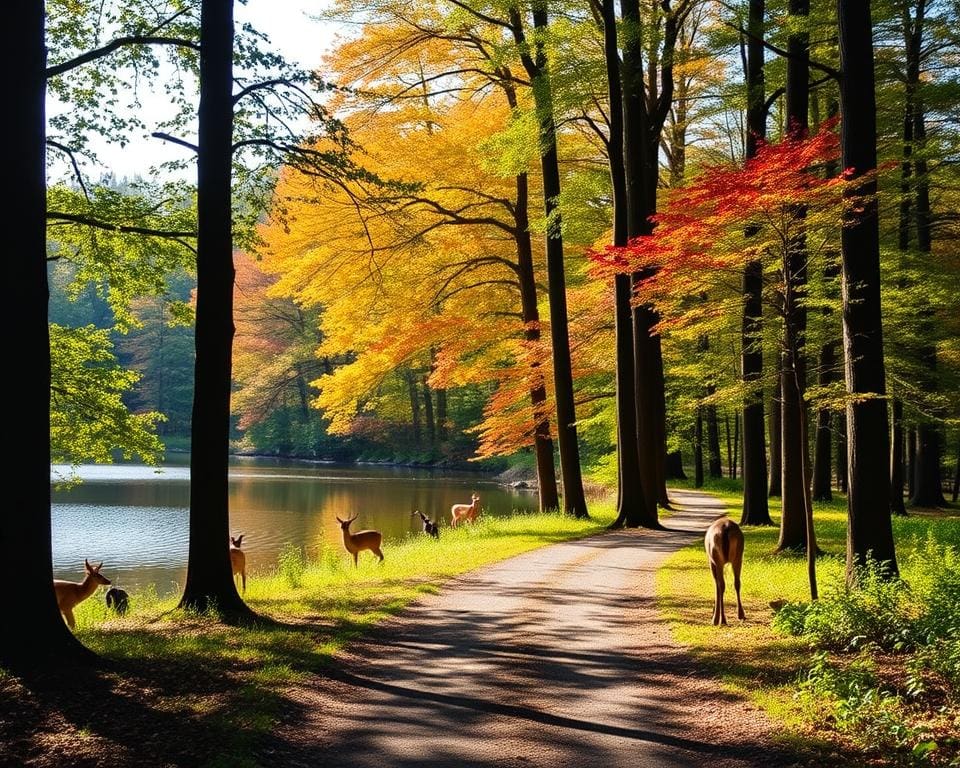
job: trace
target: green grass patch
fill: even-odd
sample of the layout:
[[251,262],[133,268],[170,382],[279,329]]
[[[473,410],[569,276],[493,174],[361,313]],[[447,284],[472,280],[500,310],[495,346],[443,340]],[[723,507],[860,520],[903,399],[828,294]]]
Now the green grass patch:
[[[443,528],[439,541],[420,534],[384,543],[385,562],[380,565],[370,553],[361,553],[359,568],[340,547],[327,547],[311,560],[296,545],[284,548],[272,572],[248,574],[246,601],[263,620],[246,626],[229,626],[215,616],[176,610],[176,598],[161,599],[152,590],[131,594],[131,613],[118,618],[107,611],[101,593],[79,605],[75,611],[79,638],[109,662],[90,685],[105,691],[99,699],[107,714],[100,719],[81,709],[76,717],[98,723],[93,743],[102,749],[116,746],[109,733],[111,723],[122,722],[128,734],[162,729],[168,734],[162,741],[138,743],[139,759],[203,766],[256,765],[257,745],[273,730],[284,708],[291,705],[286,695],[291,685],[322,669],[333,654],[421,596],[438,593],[445,581],[471,570],[543,546],[599,533],[614,519],[612,504],[593,504],[591,520],[578,520],[559,514],[517,514],[504,518],[486,518],[458,529]],[[5,691],[0,677],[0,709],[29,695],[11,685]],[[37,734],[45,744],[68,738],[75,728]],[[76,706],[72,692],[55,701],[56,710],[69,712]]]
[[[846,500],[842,496],[829,503],[815,503],[815,522],[818,545],[825,552],[816,562],[821,599],[818,609],[821,629],[835,627],[831,649],[825,650],[823,638],[809,633],[791,634],[773,626],[772,601],[789,601],[785,616],[805,613],[809,595],[805,554],[777,553],[778,527],[746,527],[742,583],[746,621],[719,628],[711,625],[714,588],[701,541],[674,554],[657,573],[657,597],[678,641],[690,648],[730,689],[754,701],[787,726],[796,739],[829,741],[827,749],[838,747],[893,764],[947,764],[958,755],[952,737],[960,727],[960,702],[941,684],[945,678],[935,669],[925,679],[916,672],[921,656],[917,637],[941,634],[960,613],[960,602],[950,602],[952,551],[960,546],[960,520],[954,511],[935,513],[923,512],[893,519],[902,583],[851,592],[845,586]],[[736,483],[725,480],[705,489],[722,500],[731,518],[739,520],[743,497]],[[937,679],[924,703],[909,680]],[[779,523],[779,500],[771,499],[771,517]],[[727,579],[727,605],[733,599],[732,578]],[[913,640],[879,642],[896,636]],[[845,631],[850,642],[835,639]],[[842,688],[848,676],[854,687]],[[934,581],[949,587],[932,589]],[[906,625],[917,628],[904,635]]]

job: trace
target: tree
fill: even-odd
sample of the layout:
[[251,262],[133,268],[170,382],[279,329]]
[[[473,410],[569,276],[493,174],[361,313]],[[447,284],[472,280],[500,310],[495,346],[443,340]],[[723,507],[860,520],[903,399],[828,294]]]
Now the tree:
[[843,74],[840,86],[842,165],[856,183],[847,189],[848,216],[841,233],[845,375],[848,400],[846,411],[847,430],[848,502],[847,577],[854,578],[856,567],[865,564],[869,556],[888,565],[890,575],[898,573],[889,507],[889,448],[880,292],[879,232],[876,193],[876,112],[870,3],[852,3],[837,2],[841,70]]
[[17,192],[9,201],[11,215],[17,224],[11,232],[11,251],[18,256],[9,262],[14,289],[9,301],[20,326],[11,339],[11,352],[21,364],[19,414],[29,427],[21,436],[22,444],[10,454],[11,469],[17,479],[11,506],[0,522],[0,537],[11,573],[17,573],[17,588],[10,593],[11,609],[17,617],[17,631],[0,632],[0,666],[30,670],[57,662],[69,664],[85,657],[84,649],[68,630],[58,610],[51,579],[52,565],[50,503],[50,410],[51,376],[47,307],[45,141],[45,73],[44,4],[19,0],[7,8],[9,27],[14,33],[2,52],[6,70],[18,73],[11,81],[7,100],[17,119],[10,121],[11,140],[17,148],[8,165],[8,181]]

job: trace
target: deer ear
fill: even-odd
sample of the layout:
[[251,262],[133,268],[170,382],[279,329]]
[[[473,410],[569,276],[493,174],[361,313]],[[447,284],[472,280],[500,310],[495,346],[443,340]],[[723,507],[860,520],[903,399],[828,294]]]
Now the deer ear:
[[85,570],[89,571],[93,571],[93,569],[88,560],[89,559],[85,559]]
[[335,519],[340,523],[342,524],[345,522],[337,516]]
[[241,546],[244,535],[242,534],[236,538],[236,546],[239,548]]

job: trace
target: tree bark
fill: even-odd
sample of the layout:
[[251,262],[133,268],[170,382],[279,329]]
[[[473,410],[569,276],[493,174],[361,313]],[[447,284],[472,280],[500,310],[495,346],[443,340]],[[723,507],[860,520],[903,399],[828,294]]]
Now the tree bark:
[[945,504],[942,489],[942,483],[940,467],[940,458],[942,454],[942,443],[940,434],[936,426],[931,424],[920,424],[917,428],[917,445],[914,475],[914,493],[910,500],[911,506],[924,507],[939,507]]
[[903,402],[898,398],[892,398],[892,429],[890,463],[890,509],[893,514],[900,515],[907,515],[904,501],[904,442],[903,419]]
[[693,452],[694,453],[695,487],[700,489],[704,484],[703,447],[703,410],[702,406],[698,406],[696,412]]
[[[817,416],[812,492],[812,499],[819,501],[830,501],[832,497],[832,413],[829,408],[819,408]],[[836,353],[836,344],[832,341],[821,346],[819,357],[818,385],[824,387],[835,381]]]
[[847,493],[849,485],[849,479],[847,461],[847,443],[846,412],[841,412],[836,415],[837,427],[836,426],[837,446],[836,464],[837,468],[837,489],[842,493]]
[[960,439],[958,439],[957,459],[954,474],[952,496],[952,502],[956,503],[960,494]]
[[[707,435],[708,469],[709,476],[712,478],[722,478],[722,472],[720,448],[718,421],[716,405],[707,405],[706,410]],[[714,394],[715,390],[713,386],[706,388],[709,395]]]
[[917,434],[914,425],[907,428],[906,441],[906,455],[905,459],[906,465],[906,471],[907,493],[908,498],[913,498],[915,483],[914,479],[916,471],[916,452]]
[[682,459],[682,453],[679,449],[667,454],[666,459],[666,474],[668,479],[679,479],[683,480],[687,479],[684,469]]
[[45,70],[44,3],[16,0],[5,8],[10,35],[2,50],[5,70],[16,75],[10,78],[6,99],[12,118],[7,120],[8,139],[15,148],[6,161],[7,181],[16,190],[7,203],[13,225],[8,233],[10,254],[8,278],[15,287],[8,299],[17,330],[10,335],[10,352],[18,362],[17,412],[27,426],[17,438],[24,443],[5,455],[15,479],[6,511],[0,517],[0,541],[7,570],[17,581],[7,596],[8,625],[0,634],[0,667],[21,672],[38,672],[55,665],[69,665],[93,656],[72,636],[59,612],[53,590],[50,495],[50,390],[51,384],[46,247],[45,116]]
[[195,385],[191,437],[190,535],[187,576],[180,607],[204,611],[213,608],[225,615],[241,616],[251,614],[234,585],[229,554],[228,450],[229,446],[231,373],[232,364],[234,268],[232,250],[232,200],[231,181],[233,105],[233,1],[203,0],[201,9],[200,99],[198,114],[198,215]]
[[[801,423],[806,423],[799,410],[805,407],[806,365],[804,350],[807,317],[804,302],[807,278],[807,250],[804,221],[806,213],[805,206],[799,205],[792,209],[793,231],[785,250],[783,262],[783,279],[786,286],[783,306],[785,330],[781,366],[781,448],[782,452],[781,471],[782,514],[778,550],[803,550],[806,546],[805,500],[807,491],[803,467],[810,463],[807,435],[801,433]],[[809,65],[807,61],[809,42],[805,26],[809,10],[809,0],[789,0],[789,15],[795,27],[788,39],[786,94],[786,116],[789,134],[793,139],[807,136],[809,120]]]
[[[515,236],[518,258],[517,274],[520,288],[522,317],[525,329],[525,341],[538,348],[541,344],[540,320],[528,214],[528,177],[526,173],[516,176],[517,195],[515,209]],[[554,448],[550,430],[546,386],[539,361],[532,363],[530,396],[534,419],[534,451],[537,470],[539,502],[539,511],[556,510],[560,507],[554,458]]]
[[[644,493],[644,480],[640,459],[641,453],[638,435],[638,408],[630,277],[624,273],[614,277],[616,372],[615,376],[618,465],[618,491],[617,516],[611,527],[658,527],[655,499]],[[625,246],[628,239],[628,188],[626,159],[632,154],[625,144],[624,115],[630,95],[630,87],[626,82],[621,86],[619,51],[617,42],[616,19],[613,0],[603,0],[601,7],[603,22],[605,63],[608,87],[609,117],[608,152],[613,202],[613,246]],[[629,68],[625,66],[624,77],[628,78]]]
[[778,380],[773,397],[769,419],[770,437],[769,457],[770,461],[770,476],[769,497],[779,497],[781,493],[781,463],[782,455],[781,442],[782,432],[781,428],[780,389]]
[[587,517],[588,513],[583,488],[577,433],[569,334],[560,204],[561,186],[550,76],[543,41],[549,24],[545,0],[537,0],[533,7],[533,20],[537,35],[532,71],[527,67],[532,80],[535,105],[539,123],[545,216],[547,222],[546,249],[552,347],[554,362],[554,375],[558,441],[560,456],[564,511],[578,518]]
[[887,563],[891,576],[898,573],[889,506],[889,438],[887,414],[880,291],[878,208],[876,198],[876,112],[873,47],[870,2],[838,2],[839,42],[842,77],[840,87],[842,122],[841,136],[842,162],[852,181],[861,180],[848,188],[847,194],[856,205],[856,213],[847,214],[842,231],[843,327],[846,388],[850,398],[847,405],[848,523],[847,550],[847,577],[855,581],[857,567],[866,564],[868,557]]

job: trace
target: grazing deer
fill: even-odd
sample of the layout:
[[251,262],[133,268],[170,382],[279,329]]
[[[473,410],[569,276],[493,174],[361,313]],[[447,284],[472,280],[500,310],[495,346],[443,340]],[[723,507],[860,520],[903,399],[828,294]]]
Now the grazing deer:
[[58,606],[71,630],[75,628],[73,610],[78,604],[92,595],[97,589],[99,585],[110,585],[111,581],[100,573],[103,563],[96,566],[91,566],[88,560],[85,560],[85,573],[84,580],[80,583],[54,579],[53,583]]
[[356,568],[358,564],[358,554],[365,550],[369,550],[375,555],[379,557],[379,561],[383,562],[384,556],[381,550],[382,534],[375,530],[365,530],[354,533],[349,532],[349,526],[357,517],[356,515],[346,521],[336,517],[341,527],[344,547],[353,557]]
[[439,538],[439,526],[417,509],[411,513],[411,516],[418,515],[422,522],[423,528],[423,532],[434,538]]
[[725,588],[724,575],[725,564],[729,563],[733,571],[739,619],[744,620],[745,616],[741,601],[741,570],[744,545],[744,537],[739,525],[727,518],[722,518],[713,522],[705,533],[705,547],[716,587],[715,602],[712,623],[727,625],[723,602]]
[[111,587],[107,592],[105,598],[107,607],[112,609],[117,614],[122,616],[127,613],[129,605],[129,596],[126,591],[117,587]]
[[242,589],[245,594],[246,582],[245,557],[245,553],[241,550],[241,546],[244,535],[242,534],[236,538],[230,537],[231,544],[229,552],[231,564],[232,574],[235,579],[238,574],[241,576]]
[[460,521],[465,520],[472,522],[477,518],[480,512],[479,502],[480,498],[477,494],[472,494],[472,504],[454,504],[451,508],[451,513],[452,517],[451,524],[452,527],[457,527]]

